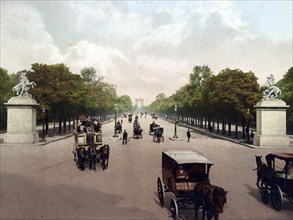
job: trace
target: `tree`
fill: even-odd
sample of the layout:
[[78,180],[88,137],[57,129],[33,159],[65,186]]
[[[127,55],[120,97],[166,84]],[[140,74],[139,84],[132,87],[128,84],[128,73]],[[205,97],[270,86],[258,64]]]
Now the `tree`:
[[207,107],[207,103],[204,97],[203,98],[203,94],[206,84],[213,75],[213,74],[209,67],[207,66],[195,66],[192,72],[189,77],[189,83],[187,86],[188,90],[188,94],[186,98],[186,104],[188,105],[189,111],[196,112],[199,114],[205,113],[210,109],[208,108]]
[[167,97],[164,93],[161,93],[156,96],[156,100],[149,105],[148,108],[151,112],[164,112],[166,110],[165,105],[168,98]]
[[257,82],[257,79],[254,74],[255,73],[249,72],[246,73],[238,69],[232,70],[227,68],[221,71],[217,76],[213,76],[208,82],[205,89],[204,96],[205,100],[209,100],[210,107],[214,109],[218,114],[230,115],[240,114],[244,117],[247,117],[247,109],[253,109],[253,105],[261,99],[262,95],[259,90],[259,86]]
[[12,82],[12,78],[9,76],[8,71],[2,68],[0,68],[0,80],[1,84],[0,91],[0,129],[6,129],[7,123],[7,110],[5,105],[3,104],[6,103],[9,99],[9,98],[13,96],[12,88],[13,86]]
[[293,67],[291,67],[286,73],[280,81],[278,81],[276,85],[281,89],[282,93],[280,96],[280,98],[284,100],[286,103],[286,104],[290,106],[287,111],[287,115],[288,125],[292,127],[293,127]]
[[102,79],[104,78],[100,76],[98,77],[96,73],[96,69],[93,67],[84,67],[81,71],[81,76],[83,80],[86,84],[92,84],[98,81],[104,80]]
[[62,117],[70,117],[75,116],[80,113],[86,110],[88,101],[90,98],[87,93],[87,89],[82,80],[80,76],[71,73],[68,67],[61,63],[61,64],[48,65],[35,63],[32,66],[31,70],[27,71],[27,76],[30,81],[34,81],[37,85],[32,89],[30,91],[32,95],[40,104],[45,106],[48,113],[54,116]]
[[118,112],[127,112],[131,110],[132,108],[132,104],[131,99],[128,95],[124,95],[122,96],[121,96],[117,98],[118,108]]

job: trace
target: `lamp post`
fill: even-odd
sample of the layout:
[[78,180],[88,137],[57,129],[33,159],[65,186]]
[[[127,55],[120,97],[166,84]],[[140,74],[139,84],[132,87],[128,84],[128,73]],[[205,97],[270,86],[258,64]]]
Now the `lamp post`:
[[248,107],[247,112],[247,120],[246,135],[247,142],[249,145],[250,141],[249,128],[250,125],[249,124],[250,113],[250,109]]
[[115,113],[115,118],[114,133],[113,138],[118,138],[116,126],[117,122],[117,104],[114,105]]
[[177,132],[177,106],[176,104],[174,109],[175,111],[175,123],[174,134],[172,138],[174,139],[178,139]]
[[42,106],[42,126],[43,128],[42,133],[42,137],[41,142],[46,142],[45,135],[45,108],[46,107]]

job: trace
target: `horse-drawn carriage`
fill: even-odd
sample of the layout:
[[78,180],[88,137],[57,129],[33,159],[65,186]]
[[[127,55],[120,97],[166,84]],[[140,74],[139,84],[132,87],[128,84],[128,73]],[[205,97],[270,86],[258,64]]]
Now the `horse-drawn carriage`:
[[100,129],[96,130],[93,126],[87,127],[83,126],[79,126],[74,132],[74,138],[75,142],[73,146],[74,161],[79,169],[83,170],[87,167],[96,170],[97,165],[103,169],[104,171],[108,166],[110,150],[109,145],[103,145],[102,138],[102,132]]
[[138,139],[143,137],[143,129],[140,127],[139,123],[136,123],[133,127],[133,138]]
[[164,135],[163,137],[164,128],[159,126],[158,126],[154,129],[153,136],[153,141],[156,142],[161,143],[159,142],[164,142]]
[[150,126],[149,133],[150,135],[154,133],[155,129],[160,125],[156,124],[153,120],[153,122],[154,123],[150,124],[149,128]]
[[132,114],[128,114],[128,122],[131,123],[132,121]]
[[117,133],[122,133],[122,125],[119,120],[116,124],[116,129]]
[[[257,169],[257,182],[256,184],[260,191],[262,200],[267,205],[270,199],[272,205],[275,210],[281,210],[283,205],[283,199],[287,197],[289,201],[293,204],[293,154],[289,153],[276,153],[272,154],[268,154],[266,157],[267,165],[261,161],[261,156],[256,156]],[[280,168],[283,167],[283,169]]]
[[206,158],[200,153],[192,149],[167,149],[162,152],[162,179],[158,176],[157,185],[158,195],[161,207],[165,207],[165,192],[171,192],[176,196],[170,200],[170,210],[173,218],[176,219],[178,216],[178,211],[181,209],[185,209],[190,208],[195,210],[195,217],[198,217],[198,212],[201,208],[203,219],[206,213],[209,220],[213,216],[218,217],[218,214],[223,212],[223,207],[226,202],[226,191],[220,187],[214,186],[210,184],[209,173],[211,166],[214,164]]

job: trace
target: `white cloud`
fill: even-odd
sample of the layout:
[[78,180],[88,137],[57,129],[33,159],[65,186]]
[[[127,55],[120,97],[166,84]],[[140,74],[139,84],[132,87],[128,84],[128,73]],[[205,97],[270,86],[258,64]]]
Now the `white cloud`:
[[6,5],[2,5],[3,9],[1,12],[2,21],[1,22],[1,66],[11,71],[18,71],[25,68],[29,69],[31,64],[34,62],[39,62],[54,63],[60,60],[59,50],[53,43],[52,36],[46,32],[45,27],[40,14],[33,8],[25,4],[16,4],[6,8]]
[[[195,65],[207,65],[216,73],[225,68],[239,68],[245,71],[251,71],[255,72],[261,83],[268,74],[274,74],[276,80],[281,79],[283,74],[292,66],[292,40],[287,42],[277,41],[272,42],[269,36],[259,36],[252,27],[253,24],[246,21],[239,5],[231,1],[221,1],[203,2],[193,1],[181,2],[177,1],[171,2],[82,2],[78,1],[64,2],[16,2],[1,2],[1,67],[5,68],[10,72],[29,69],[31,64],[37,62],[50,64],[63,62],[70,67],[71,72],[79,73],[82,68],[88,66],[94,66],[98,73],[104,76],[106,81],[117,85],[119,95],[127,94],[134,98],[139,96],[146,99],[146,105],[153,100],[157,94],[163,92],[169,95],[176,91],[188,81],[189,74]],[[292,38],[292,20],[288,28]]]

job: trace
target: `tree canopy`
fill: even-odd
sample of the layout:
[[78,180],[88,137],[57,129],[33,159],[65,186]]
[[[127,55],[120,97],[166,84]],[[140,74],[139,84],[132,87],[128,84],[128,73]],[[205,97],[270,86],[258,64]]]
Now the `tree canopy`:
[[227,68],[221,71],[218,75],[214,75],[208,66],[195,66],[189,76],[189,83],[182,87],[169,97],[158,95],[156,101],[152,103],[149,107],[152,111],[168,113],[169,112],[174,112],[174,106],[178,105],[178,112],[187,115],[219,116],[220,115],[233,115],[238,114],[247,117],[247,109],[252,110],[255,103],[261,99],[261,94],[257,80],[253,72],[244,72],[238,69],[232,70]]
[[104,81],[102,76],[96,76],[96,70],[92,67],[86,67],[82,69],[80,74],[73,74],[67,66],[63,63],[50,65],[37,63],[31,65],[31,70],[24,70],[14,74],[8,74],[7,70],[0,68],[0,79],[2,83],[0,97],[1,116],[0,119],[2,129],[6,127],[6,108],[4,104],[8,99],[14,95],[12,91],[13,85],[17,84],[20,73],[25,73],[29,81],[37,83],[35,87],[30,89],[29,92],[36,101],[40,104],[40,108],[45,107],[46,111],[46,115],[50,118],[68,118],[77,116],[81,114],[86,115],[101,115],[114,113],[114,102],[119,106],[118,111],[120,112],[129,111],[132,106],[130,96],[124,95],[118,98],[115,86]]

